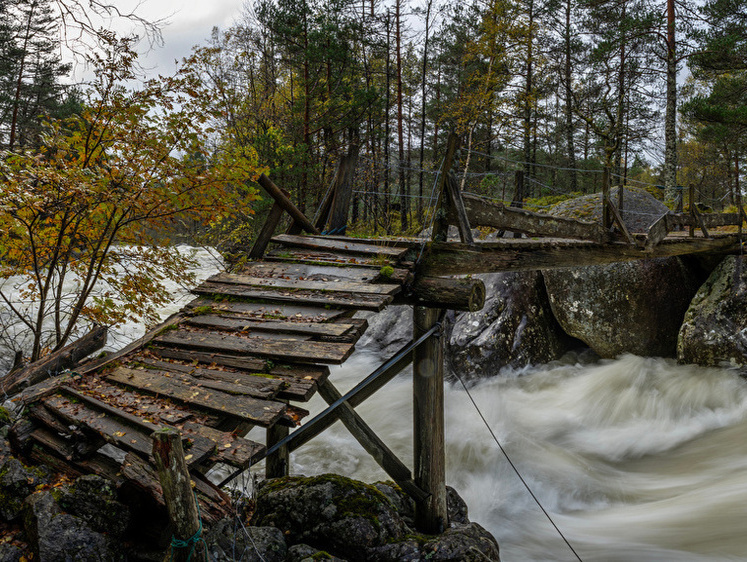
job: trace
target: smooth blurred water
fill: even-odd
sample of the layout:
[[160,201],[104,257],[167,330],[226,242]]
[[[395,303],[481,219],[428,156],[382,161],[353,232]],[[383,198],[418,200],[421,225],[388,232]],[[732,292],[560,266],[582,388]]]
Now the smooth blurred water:
[[[584,364],[571,355],[561,362],[520,371],[506,371],[469,388],[481,411],[524,478],[584,561],[684,561],[747,560],[747,383],[730,371],[678,365],[674,361],[627,356],[612,361]],[[446,431],[447,483],[456,488],[469,505],[471,519],[485,526],[499,541],[503,561],[576,560],[516,477],[460,384],[449,384],[446,391]],[[309,475],[332,471],[369,482],[388,478],[339,423],[293,454],[292,472]],[[356,410],[407,464],[412,467],[412,414],[411,375],[402,374]],[[344,366],[333,371],[332,381],[345,392],[382,361],[377,355],[358,351]],[[314,412],[323,408],[321,401],[311,404]]]

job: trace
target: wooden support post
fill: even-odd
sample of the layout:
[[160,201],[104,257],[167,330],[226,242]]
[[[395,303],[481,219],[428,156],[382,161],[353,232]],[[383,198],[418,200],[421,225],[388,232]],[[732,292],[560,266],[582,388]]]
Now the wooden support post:
[[449,206],[454,212],[457,218],[457,225],[459,230],[461,242],[472,245],[474,241],[472,234],[471,227],[466,212],[460,189],[457,181],[453,174],[449,173],[446,184]]
[[319,231],[291,201],[288,197],[284,195],[281,189],[277,186],[263,173],[257,181],[274,199],[277,203],[281,205],[284,210],[289,213],[292,219],[306,231],[313,234],[319,234]]
[[353,188],[353,180],[358,158],[359,147],[355,144],[351,144],[347,155],[342,157],[337,175],[338,181],[335,186],[333,202],[331,206],[329,224],[329,234],[335,234],[344,235],[347,225],[349,211]]
[[434,219],[431,239],[435,241],[446,241],[448,237],[448,230],[447,211],[444,207],[448,200],[446,193],[449,174],[460,143],[460,139],[458,135],[452,131],[449,135],[446,154],[442,166],[437,190],[438,196],[438,200],[435,209],[436,215]]
[[605,229],[611,229],[613,221],[609,206],[610,200],[610,180],[611,182],[610,169],[606,166],[603,173],[602,196],[602,224]]
[[[416,526],[419,531],[429,534],[437,534],[443,532],[448,526],[445,479],[444,403],[443,340],[439,337],[433,337],[414,351],[413,397],[414,401],[414,460],[415,484],[430,495],[425,501],[416,501]],[[440,320],[442,310],[415,306],[413,310],[414,330],[414,339],[418,338]]]
[[206,558],[205,542],[200,541],[201,527],[198,508],[186,462],[179,433],[172,429],[161,429],[153,433],[153,453],[163,494],[170,520],[174,526],[174,538],[179,541],[184,541],[185,547],[176,549],[172,544],[170,560],[180,562],[187,561],[204,562]]
[[428,307],[441,307],[447,309],[474,312],[482,309],[485,301],[486,291],[484,283],[481,279],[475,278],[461,279],[433,277],[424,277],[418,275],[415,280],[404,295],[405,303]]
[[[523,200],[525,195],[524,190],[524,170],[516,170],[515,175],[515,190],[513,200],[511,204],[511,207],[520,209],[523,208]],[[514,230],[513,234],[513,238],[522,238],[522,233]]]
[[[277,451],[265,459],[265,472],[266,478],[280,478],[289,475],[289,467],[290,463],[289,454],[289,450],[287,446],[283,446]],[[268,449],[289,435],[289,428],[280,424],[274,424],[267,429],[267,441],[266,445]]]
[[248,257],[254,259],[258,259],[262,257],[282,217],[283,209],[276,201],[272,207],[264,224],[257,236]]
[[[693,183],[689,187],[689,207],[691,216],[695,219],[695,214],[693,210],[695,207],[695,188]],[[695,222],[689,227],[689,236],[694,238],[695,232]]]

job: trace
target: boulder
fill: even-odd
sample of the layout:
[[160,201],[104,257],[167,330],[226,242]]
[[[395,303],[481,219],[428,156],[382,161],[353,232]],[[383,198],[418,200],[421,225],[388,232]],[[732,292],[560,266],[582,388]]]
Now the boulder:
[[675,257],[633,261],[605,265],[542,271],[553,313],[565,332],[583,341],[603,358],[612,358],[624,353],[646,356],[675,357],[678,332],[690,302],[703,280],[702,271],[689,260]]
[[8,543],[0,543],[0,562],[20,562],[23,560],[27,560],[24,555],[24,551],[19,547],[15,545]]
[[273,527],[264,527],[246,526],[240,521],[233,519],[224,519],[213,525],[205,538],[209,554],[209,560],[216,562],[232,562],[237,559],[236,553],[242,553],[240,559],[244,562],[285,562],[288,551],[286,542],[280,529]]
[[62,511],[50,491],[42,491],[29,496],[24,503],[24,526],[31,545],[37,559],[47,562],[67,562],[72,560],[84,562],[116,562],[126,559],[121,548],[115,548],[108,537],[94,531],[81,519]]
[[744,366],[747,362],[747,265],[741,256],[727,256],[700,288],[690,304],[679,332],[677,344],[677,357],[679,361],[707,366]]
[[7,522],[15,521],[20,517],[23,509],[23,503],[27,496],[33,493],[38,485],[48,482],[48,476],[44,469],[27,467],[15,458],[9,457],[0,468],[0,517]]
[[492,376],[503,366],[522,367],[530,364],[545,363],[558,358],[578,344],[565,334],[553,316],[546,292],[543,278],[540,272],[530,271],[479,275],[486,285],[486,301],[482,311],[455,313],[446,346],[446,359],[451,370],[469,378]]
[[[652,224],[669,211],[668,207],[644,189],[625,186],[623,194],[623,209],[621,215],[626,228],[631,232],[645,233]],[[600,192],[571,199],[558,203],[548,211],[550,215],[600,223],[602,219],[602,196]],[[617,206],[618,194],[618,188],[612,188],[610,198]]]
[[372,548],[401,540],[407,532],[407,528],[386,496],[373,486],[332,474],[328,474],[309,478],[289,477],[265,481],[258,489],[254,523],[261,526],[274,526],[281,530],[290,544],[304,543],[352,560],[365,560],[365,553]]
[[389,482],[370,485],[334,475],[323,475],[314,478],[293,477],[265,481],[258,489],[254,523],[277,526],[289,545],[287,560],[291,562],[309,562],[313,560],[376,562],[393,562],[434,560],[456,562],[500,561],[498,546],[493,536],[477,524],[468,522],[466,505],[453,488],[448,488],[447,500],[451,525],[443,534],[436,536],[419,534],[404,522],[413,519],[414,503],[400,488]]
[[357,313],[357,317],[366,318],[368,322],[368,328],[356,345],[356,349],[364,349],[382,354],[387,358],[412,340],[413,333],[412,312],[412,306],[400,305],[398,306],[390,306],[378,313],[369,312]]
[[92,530],[118,538],[123,536],[128,527],[130,520],[129,508],[117,500],[117,494],[113,482],[96,475],[87,475],[78,478],[72,485],[63,488],[58,492],[57,499],[58,504],[64,511],[76,516],[89,525]]

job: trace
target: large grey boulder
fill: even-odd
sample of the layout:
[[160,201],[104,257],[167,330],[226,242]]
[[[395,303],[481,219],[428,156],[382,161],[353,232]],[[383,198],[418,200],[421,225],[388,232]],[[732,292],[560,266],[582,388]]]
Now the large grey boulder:
[[709,366],[727,365],[732,366],[744,366],[747,362],[747,265],[741,256],[727,256],[710,276],[694,297],[687,311],[679,333],[677,345],[677,357],[679,361]]
[[412,516],[414,507],[411,500],[397,487],[389,483],[366,484],[340,476],[328,474],[309,478],[289,477],[266,481],[258,489],[253,523],[266,526],[270,525],[279,528],[288,545],[288,559],[293,561],[328,560],[367,562],[392,562],[438,560],[443,562],[500,561],[498,545],[493,536],[477,524],[468,522],[466,506],[454,490],[448,489],[447,500],[452,525],[443,534],[435,536],[419,534],[406,523]]
[[558,358],[573,347],[574,343],[564,332],[553,316],[541,272],[534,271],[479,275],[486,285],[486,301],[482,310],[475,312],[466,312],[455,315],[446,348],[446,357],[451,370],[469,378],[492,376],[503,366],[521,367],[531,364],[545,363]]
[[703,280],[701,270],[689,261],[675,257],[633,261],[604,265],[543,271],[552,311],[566,333],[583,341],[603,358],[613,358],[625,352],[644,356],[675,357],[678,333],[688,306]]

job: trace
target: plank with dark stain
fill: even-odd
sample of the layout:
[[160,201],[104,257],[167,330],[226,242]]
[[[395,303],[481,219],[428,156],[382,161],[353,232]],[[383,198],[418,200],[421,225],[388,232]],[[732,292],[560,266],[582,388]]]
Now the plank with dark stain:
[[259,457],[264,454],[265,446],[256,442],[208,427],[197,424],[187,423],[182,428],[182,435],[198,435],[209,439],[214,442],[216,446],[214,456],[215,462],[222,462],[241,469],[247,469]]
[[319,305],[373,311],[378,312],[393,300],[392,295],[366,294],[355,294],[330,290],[276,289],[221,283],[217,283],[206,281],[191,291],[196,294],[215,296],[219,295],[279,303],[292,302],[300,302]]
[[354,345],[350,343],[299,341],[285,342],[281,340],[268,340],[256,337],[252,338],[217,332],[191,332],[184,330],[173,330],[165,333],[155,339],[160,345],[167,345],[184,348],[204,350],[237,354],[249,354],[261,357],[271,358],[275,361],[310,363],[327,363],[340,364],[346,360],[354,350]]
[[205,297],[200,297],[187,305],[187,313],[196,316],[203,314],[228,314],[250,318],[254,320],[279,320],[309,322],[323,322],[343,316],[349,312],[343,309],[327,308],[288,304],[273,304],[233,301],[218,301]]
[[407,248],[387,246],[385,241],[381,244],[368,244],[355,242],[353,239],[348,240],[330,239],[325,237],[305,236],[298,236],[282,234],[273,237],[271,242],[280,243],[289,246],[345,253],[351,253],[374,256],[387,256],[395,258],[399,257],[407,251]]
[[197,387],[176,379],[165,377],[158,373],[120,367],[107,376],[109,380],[154,394],[167,396],[177,401],[189,404],[210,411],[235,417],[256,424],[264,426],[272,425],[280,418],[285,409],[285,405],[279,402],[260,400],[244,396],[239,397],[215,390]]
[[347,336],[351,342],[358,333],[360,327],[356,324],[339,322],[333,323],[310,323],[276,320],[265,320],[255,321],[229,316],[208,314],[189,318],[185,322],[191,325],[213,329],[218,329],[227,331],[252,332],[261,332],[299,335],[317,339],[326,337],[343,338]]
[[395,284],[378,284],[330,279],[326,281],[317,280],[299,279],[265,278],[225,273],[220,273],[205,280],[209,282],[282,289],[321,291],[331,291],[358,294],[381,294],[394,295],[401,290],[400,286]]

